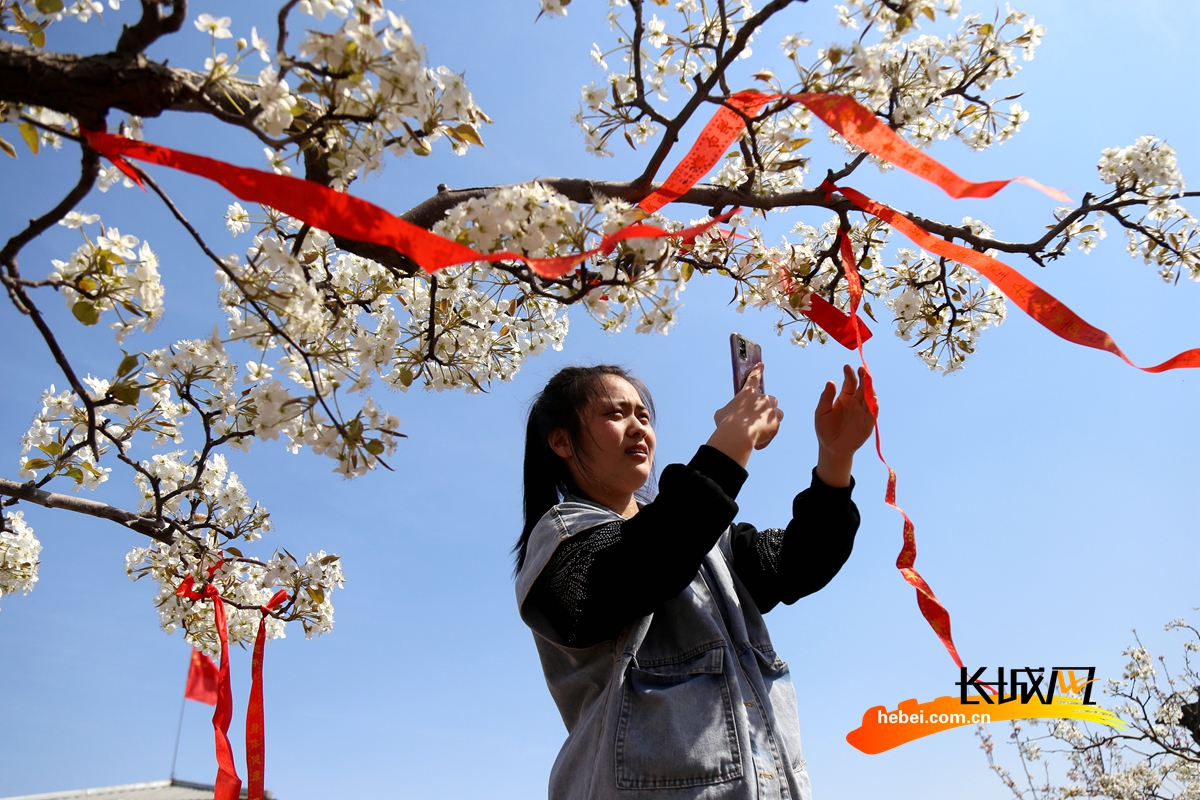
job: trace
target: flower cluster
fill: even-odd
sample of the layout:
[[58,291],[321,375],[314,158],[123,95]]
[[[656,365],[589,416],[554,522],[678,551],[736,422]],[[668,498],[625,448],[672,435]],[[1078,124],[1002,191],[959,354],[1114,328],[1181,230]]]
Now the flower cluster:
[[[898,251],[899,262],[880,281],[888,296],[886,304],[893,311],[897,334],[903,341],[914,341],[914,346],[926,345],[916,353],[931,369],[952,373],[962,368],[967,357],[974,353],[979,335],[988,328],[1003,323],[1007,314],[1006,300],[997,287],[990,283],[984,284],[979,273],[965,265],[933,258],[923,252],[901,247]],[[983,223],[966,218],[963,226],[991,233]]]
[[277,551],[267,562],[242,557],[237,547],[227,545],[222,549],[214,547],[212,542],[198,542],[190,537],[183,537],[168,545],[160,543],[132,549],[126,556],[126,572],[134,581],[147,576],[158,582],[159,590],[155,599],[161,626],[167,634],[183,628],[186,640],[206,653],[218,657],[220,646],[211,600],[191,601],[177,594],[180,585],[189,575],[197,588],[209,582],[217,586],[226,608],[229,644],[253,644],[262,616],[260,609],[280,588],[287,592],[288,598],[283,605],[266,616],[267,638],[284,638],[287,622],[300,621],[307,638],[333,630],[332,592],[345,584],[339,558],[320,551],[299,562],[290,553]]
[[109,326],[116,331],[117,342],[122,342],[134,329],[150,330],[161,316],[165,290],[160,280],[158,259],[148,242],[140,242],[134,235],[122,235],[117,228],[100,225],[100,234],[93,242],[82,226],[99,223],[99,215],[72,211],[58,224],[82,230],[84,242],[66,261],[53,260],[54,271],[47,278],[56,284],[76,319],[88,326],[97,324],[105,313],[112,312],[117,319]]
[[[619,34],[614,48],[604,52],[597,44],[592,49],[593,62],[608,73],[604,81],[583,86],[581,104],[574,118],[584,134],[588,151],[598,156],[611,155],[609,139],[620,130],[631,147],[646,143],[658,133],[666,118],[650,106],[650,95],[662,102],[669,101],[671,87],[677,86],[689,93],[710,76],[734,40],[753,15],[751,3],[741,2],[711,6],[692,0],[678,0],[674,5],[675,14],[660,20],[656,13],[646,19],[640,3],[633,6],[633,20],[627,19],[623,9],[628,3],[624,0],[610,0],[609,23]],[[749,57],[753,50],[747,46],[738,53],[741,58]],[[610,71],[608,62],[618,57],[621,65]]]
[[[1020,69],[1018,59],[1031,60],[1045,30],[1030,17],[1010,8],[1004,17],[986,23],[978,15],[964,18],[957,32],[945,38],[929,34],[907,37],[919,29],[922,16],[935,23],[938,11],[953,19],[959,14],[959,0],[922,0],[904,4],[902,12],[895,9],[896,4],[872,0],[848,0],[848,5],[839,7],[839,22],[845,27],[863,32],[851,45],[835,45],[819,50],[814,61],[806,64],[800,60],[801,47],[794,36],[784,40],[783,48],[797,68],[802,91],[830,91],[848,95],[886,119],[890,125],[919,147],[953,136],[977,150],[1008,140],[1029,116],[1017,101],[990,99],[983,96],[995,82],[1013,77]],[[872,29],[879,41],[867,44],[866,33]],[[854,154],[858,150],[831,133]]]
[[[113,455],[132,470],[141,499],[141,521],[168,535],[172,542],[133,550],[126,565],[132,576],[152,575],[161,587],[156,601],[165,630],[184,627],[190,639],[210,651],[217,648],[211,606],[177,597],[174,593],[188,573],[198,578],[227,552],[226,563],[214,578],[231,609],[231,635],[239,642],[253,637],[258,618],[257,608],[279,588],[289,589],[290,599],[270,623],[273,636],[282,635],[284,621],[299,620],[309,635],[331,629],[333,609],[328,593],[342,584],[339,560],[322,552],[300,563],[284,550],[265,563],[244,558],[232,542],[254,542],[271,528],[268,513],[250,498],[238,475],[229,469],[224,455],[214,450],[223,445],[245,448],[252,438],[283,430],[320,452],[321,445],[311,433],[316,426],[310,407],[295,413],[266,385],[237,392],[236,370],[219,339],[181,341],[172,347],[124,357],[112,380],[88,377],[98,455]],[[24,451],[39,450],[38,458],[23,457],[21,475],[43,485],[60,475],[92,488],[107,479],[110,469],[99,465],[89,443],[89,410],[78,396],[51,388],[43,394],[42,409],[23,438]],[[326,442],[323,446],[347,459],[350,449],[374,457],[370,430],[399,423],[379,414],[370,402],[348,425],[357,444]],[[203,438],[202,450],[159,452],[139,461],[132,458],[139,434],[149,434],[152,446],[183,442],[184,423],[193,417]]]
[[1101,181],[1148,196],[1171,196],[1183,191],[1185,185],[1178,167],[1174,149],[1168,144],[1152,136],[1142,136],[1131,146],[1120,148],[1108,148],[1103,151],[1097,167]]
[[[526,357],[549,347],[560,348],[568,327],[555,299],[533,295],[519,279],[481,264],[441,271],[434,277],[420,271],[398,276],[375,262],[338,252],[331,239],[321,231],[309,231],[294,256],[292,244],[301,224],[271,213],[253,217],[236,205],[226,217],[234,234],[261,224],[244,263],[232,259],[218,275],[232,339],[248,343],[258,351],[245,378],[280,412],[271,418],[294,418],[298,427],[281,429],[297,445],[308,442],[325,450],[331,445],[329,426],[311,414],[302,420],[297,413],[303,405],[317,410],[321,398],[341,390],[364,391],[376,377],[404,391],[417,380],[430,389],[462,388],[477,392],[493,379],[510,380]],[[506,192],[512,206],[491,208],[478,219],[459,209],[444,226],[466,226],[449,234],[485,248],[520,246],[539,256],[570,245],[565,232],[574,210],[539,188],[527,192],[519,187]],[[395,417],[380,413],[369,399],[358,422],[381,436],[365,442],[368,458],[343,460],[346,475],[358,474],[375,465],[375,457],[394,448]],[[310,395],[306,400],[292,397],[287,386],[274,379],[276,369]]]
[[[78,397],[68,390],[57,394],[52,384],[42,395],[42,408],[22,438],[22,450],[18,476],[24,479],[38,481],[40,486],[59,475],[73,479],[75,490],[85,487],[93,490],[108,479],[111,469],[99,465],[88,445],[88,416]],[[108,382],[88,377],[88,381],[100,397],[111,396]],[[114,424],[101,412],[95,412],[97,425],[106,427],[113,424],[114,430],[122,428],[119,424]],[[40,453],[32,458],[28,455],[35,447]],[[118,385],[117,394],[124,394],[124,386]]]
[[[334,30],[309,29],[296,47],[296,54],[279,56],[253,28],[249,39],[235,39],[233,54],[217,50],[218,42],[233,38],[230,18],[201,14],[195,21],[195,27],[212,38],[213,54],[206,63],[206,85],[213,83],[256,103],[255,126],[277,142],[278,160],[288,157],[283,149],[294,143],[313,139],[331,154],[327,166],[329,183],[342,189],[356,178],[381,169],[385,153],[429,155],[438,139],[449,138],[453,152],[464,154],[470,145],[482,145],[479,126],[491,120],[478,108],[462,77],[443,66],[431,70],[424,65],[424,49],[414,38],[406,21],[372,0],[305,0],[296,9],[320,22],[327,18],[343,20]],[[236,77],[242,63],[254,54],[266,61],[253,84]]]
[[1157,267],[1160,277],[1167,282],[1174,282],[1183,273],[1193,280],[1200,281],[1200,228],[1195,217],[1177,200],[1184,194],[1185,186],[1172,146],[1151,136],[1143,136],[1129,147],[1104,149],[1098,168],[1101,180],[1115,187],[1111,200],[1135,199],[1143,201],[1146,210],[1140,219],[1127,221],[1127,249],[1131,256],[1141,257],[1145,264]]
[[23,512],[0,512],[0,596],[19,592],[26,594],[31,591],[38,579],[38,556],[42,548],[32,529],[23,519]]

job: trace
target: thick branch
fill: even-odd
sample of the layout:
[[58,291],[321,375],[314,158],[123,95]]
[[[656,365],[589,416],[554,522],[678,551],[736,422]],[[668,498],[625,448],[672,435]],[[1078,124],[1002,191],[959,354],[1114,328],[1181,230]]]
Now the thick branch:
[[[757,209],[803,206],[818,206],[837,210],[854,208],[849,202],[839,196],[827,201],[823,189],[798,190],[772,195],[760,195],[716,185],[697,185],[673,202],[705,208],[740,206]],[[658,183],[639,188],[636,182],[598,181],[576,178],[542,178],[537,181],[577,203],[591,204],[596,196],[620,199],[635,204],[658,188]],[[469,199],[481,197],[505,187],[494,186],[441,191],[399,216],[403,219],[428,229],[433,227],[453,207]],[[337,246],[347,251],[407,274],[414,272],[420,268],[410,259],[394,250],[378,245],[336,237]]]
[[0,494],[46,507],[66,510],[114,521],[132,530],[168,544],[172,541],[171,535],[151,518],[132,513],[100,502],[75,496],[49,492],[35,487],[31,483],[20,483],[6,479],[0,478]]
[[[125,25],[116,48],[117,54],[130,55],[141,53],[163,35],[178,32],[187,16],[187,0],[141,0],[142,15],[138,23],[131,27]],[[159,6],[167,4],[172,5],[172,12],[166,16],[161,16]]]
[[[254,103],[252,90],[246,89],[237,105],[236,91],[227,92],[213,84],[201,90],[207,76],[201,73],[175,68],[150,60],[140,53],[132,54],[109,53],[89,56],[44,51],[0,40],[0,100],[21,104],[45,107],[74,117],[87,128],[102,128],[108,109],[114,108],[143,117],[157,117],[167,110],[194,111],[213,113],[214,109],[242,117]],[[239,82],[231,81],[235,90]]]

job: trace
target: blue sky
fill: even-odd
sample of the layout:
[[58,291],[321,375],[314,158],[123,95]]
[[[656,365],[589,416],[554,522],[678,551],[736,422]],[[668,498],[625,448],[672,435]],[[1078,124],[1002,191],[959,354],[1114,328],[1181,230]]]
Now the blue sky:
[[[688,286],[681,320],[667,337],[603,334],[578,313],[564,351],[532,359],[514,381],[478,395],[379,392],[408,435],[388,471],[342,483],[325,459],[264,443],[230,460],[251,493],[271,511],[276,530],[267,541],[298,553],[321,549],[342,554],[348,583],[338,595],[335,632],[308,643],[298,630],[266,650],[267,786],[282,800],[348,795],[364,797],[538,798],[565,733],[543,682],[530,634],[515,614],[508,551],[520,528],[519,463],[525,404],[558,367],[574,363],[621,362],[646,380],[658,403],[660,464],[689,459],[728,394],[727,335],[734,329],[763,343],[768,385],[788,414],[778,440],[751,460],[740,517],[761,525],[782,524],[816,457],[810,415],[822,384],[855,356],[839,347],[797,349],[772,334],[773,315],[733,312],[725,285],[713,279]],[[899,501],[917,524],[918,567],[951,612],[956,640],[968,664],[979,666],[1097,665],[1100,677],[1118,677],[1135,626],[1150,649],[1173,655],[1181,648],[1161,625],[1196,606],[1197,376],[1187,371],[1144,375],[1107,354],[1068,345],[1012,309],[1006,324],[983,335],[978,353],[957,376],[933,374],[883,325],[866,350],[880,396],[884,452],[899,475]],[[110,524],[30,507],[26,513],[43,543],[41,579],[32,595],[0,599],[0,796],[159,779],[167,776],[188,657],[182,638],[159,632],[151,585],[126,580],[122,557],[140,538]],[[969,730],[942,733],[877,756],[862,756],[843,739],[870,706],[952,693],[958,672],[918,613],[913,593],[892,565],[901,543],[901,518],[882,503],[886,472],[867,449],[857,458],[855,498],[863,516],[854,555],[829,588],[768,616],[776,647],[792,668],[815,797],[1005,798]],[[1043,45],[1012,86],[1032,116],[1014,141],[980,155],[947,141],[932,153],[973,180],[1029,175],[1077,196],[1095,187],[1098,153],[1151,132],[1175,146],[1185,177],[1200,170],[1191,40],[1200,10],[1188,4],[1030,1],[1020,6],[1048,28]],[[603,77],[587,56],[593,40],[608,48],[603,4],[576,0],[567,18],[534,22],[536,3],[408,2],[394,4],[428,48],[430,62],[460,71],[495,124],[484,131],[486,150],[398,161],[354,191],[399,212],[430,195],[439,182],[462,188],[553,175],[627,179],[641,170],[637,154],[599,161],[587,155],[569,119],[582,84]],[[1151,365],[1200,342],[1195,285],[1164,286],[1151,268],[1125,255],[1123,238],[1110,225],[1109,238],[1088,257],[1075,253],[1045,269],[1010,261],[1118,341],[1135,362]],[[145,350],[209,331],[218,319],[212,268],[151,196],[117,187],[80,207],[152,243],[162,262],[168,312],[160,329],[128,341]],[[849,183],[883,201],[931,217],[984,219],[1005,239],[1031,239],[1049,221],[1054,201],[1018,185],[987,201],[951,201],[909,175],[866,171]],[[20,443],[42,387],[63,382],[27,321],[3,305],[0,450],[14,478]],[[2,161],[1,236],[57,201],[74,180],[77,150]],[[262,146],[207,120],[179,115],[146,123],[148,140],[259,166]],[[777,41],[797,30],[820,44],[846,39],[826,2],[793,8],[758,37],[747,70],[781,62]],[[219,222],[230,197],[197,179],[158,171],[156,176],[221,253],[239,250]],[[208,706],[187,704],[178,776],[210,782],[215,772]],[[80,370],[108,374],[120,357],[110,339],[84,336],[56,298],[44,300]],[[94,51],[111,42],[132,8],[105,21],[51,28],[51,46]],[[56,230],[23,251],[23,273],[36,277],[76,246],[75,232]],[[198,65],[208,44],[190,25],[158,53],[181,65]],[[249,683],[249,652],[233,652],[236,751]],[[224,2],[191,9],[234,16],[236,36],[269,24]],[[132,485],[116,472],[96,498],[132,505]],[[771,231],[822,219],[807,212],[772,216]],[[968,3],[965,10],[991,16],[994,6]]]

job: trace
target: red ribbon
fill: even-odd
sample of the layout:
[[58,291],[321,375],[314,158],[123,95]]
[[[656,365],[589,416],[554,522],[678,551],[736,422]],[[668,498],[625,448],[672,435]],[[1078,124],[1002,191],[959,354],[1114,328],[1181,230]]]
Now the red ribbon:
[[733,94],[716,112],[684,159],[658,190],[643,200],[639,207],[652,212],[683,195],[718,162],[728,148],[742,133],[745,122],[743,116],[754,116],[767,102],[780,99],[789,100],[803,105],[844,138],[867,152],[938,186],[956,199],[990,197],[1012,182],[1024,183],[1062,202],[1071,202],[1063,192],[1026,177],[976,183],[968,181],[909,143],[871,112],[849,97],[833,93],[765,94],[751,90]]
[[684,194],[709,172],[730,146],[741,134],[744,128],[743,114],[751,117],[771,97],[755,92],[743,92],[732,96],[716,112],[704,128],[690,150],[658,189],[642,200],[638,207],[649,213],[653,213]]
[[248,783],[248,800],[264,800],[265,739],[263,693],[263,660],[266,637],[266,618],[269,612],[287,600],[288,594],[283,590],[279,590],[261,609],[261,618],[253,651],[252,668],[252,683],[247,713],[246,736]]
[[1146,372],[1157,373],[1180,368],[1200,368],[1200,348],[1187,350],[1155,366],[1141,367],[1129,359],[1108,333],[1090,324],[1052,295],[1011,267],[983,253],[948,241],[931,233],[895,210],[874,200],[851,188],[829,186],[828,190],[840,193],[865,212],[874,215],[903,234],[924,250],[973,267],[995,284],[1008,297],[1031,317],[1048,330],[1072,343],[1109,352],[1117,356],[1131,366]]
[[[885,503],[900,513],[903,519],[903,546],[895,564],[904,578],[916,590],[919,609],[959,668],[964,666],[952,639],[949,613],[914,566],[916,556],[915,527],[911,519],[897,503],[897,475],[883,456],[878,418],[878,403],[873,386],[873,379],[866,361],[861,338],[857,343],[857,348],[864,371],[864,395],[873,420],[875,445],[878,458],[888,471],[888,479],[885,494]],[[856,314],[863,290],[847,231],[840,227],[837,234],[840,255],[849,289],[852,316]]]
[[176,592],[178,596],[193,600],[199,600],[205,597],[213,599],[214,617],[221,648],[217,701],[213,718],[218,773],[216,778],[214,800],[240,800],[241,781],[237,774],[231,746],[228,737],[228,731],[232,718],[232,698],[227,627],[224,603],[217,588],[211,581],[213,575],[224,563],[223,559],[207,570],[208,581],[201,592],[194,591],[194,576],[189,574],[181,583]]
[[909,143],[871,112],[849,97],[831,93],[810,93],[790,95],[762,95],[756,92],[744,92],[739,95],[756,95],[764,100],[787,99],[802,104],[845,139],[869,153],[936,185],[955,199],[991,197],[1010,183],[1017,182],[1027,185],[1063,202],[1072,202],[1065,193],[1024,176],[1011,179],[980,182],[968,181]]
[[402,219],[369,202],[310,181],[232,165],[224,162],[98,131],[82,130],[86,142],[141,185],[140,177],[124,159],[132,158],[173,168],[209,179],[221,185],[242,200],[264,204],[337,236],[383,245],[406,255],[430,273],[454,265],[473,262],[521,261],[542,277],[559,278],[593,256],[608,253],[621,241],[637,238],[693,237],[728,219],[740,210],[736,208],[708,222],[679,231],[671,232],[654,226],[634,224],[603,237],[598,247],[571,255],[535,259],[512,251],[482,253]]

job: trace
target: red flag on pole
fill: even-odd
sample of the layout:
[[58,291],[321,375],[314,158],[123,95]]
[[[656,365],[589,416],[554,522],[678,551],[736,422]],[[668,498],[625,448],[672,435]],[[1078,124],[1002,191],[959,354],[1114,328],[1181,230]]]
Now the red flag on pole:
[[185,692],[185,698],[209,705],[216,705],[218,701],[218,672],[217,668],[211,659],[197,650],[193,650]]

